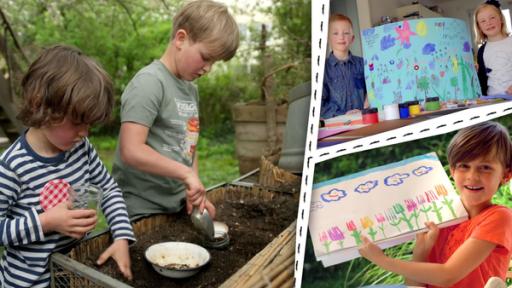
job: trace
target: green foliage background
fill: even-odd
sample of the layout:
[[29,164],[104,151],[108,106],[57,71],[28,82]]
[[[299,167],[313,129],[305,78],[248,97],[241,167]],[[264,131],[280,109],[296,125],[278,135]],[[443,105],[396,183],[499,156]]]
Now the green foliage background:
[[[385,147],[343,156],[317,164],[315,168],[314,182],[316,183],[350,174],[386,164],[435,151],[449,176],[449,168],[446,158],[446,147],[456,131],[450,133]],[[383,270],[361,257],[348,262],[326,268],[316,261],[311,240],[308,234],[308,238],[304,266],[302,287],[359,287],[365,285],[403,283],[403,277]],[[395,258],[410,259],[414,241],[385,250],[385,254]],[[493,199],[494,203],[512,207],[512,198],[509,185],[505,185],[500,188]],[[505,126],[508,130],[512,132],[512,116],[506,116],[494,120]]]
[[[0,0],[0,6],[4,12],[29,60],[33,60],[42,48],[59,43],[73,45],[79,48],[86,54],[96,59],[113,78],[118,104],[120,96],[124,88],[137,71],[155,59],[159,59],[166,47],[170,38],[173,16],[185,1],[175,0],[112,0],[59,0],[53,1],[19,0],[15,1]],[[262,56],[259,50],[260,26],[255,22],[250,22],[248,29],[254,30],[253,39],[240,39],[248,47],[240,47],[236,57],[227,63],[222,62],[215,64],[212,72],[196,81],[200,93],[201,129],[211,136],[222,136],[232,131],[230,106],[234,103],[260,99],[260,83],[263,73],[260,61]],[[257,9],[274,17],[265,54],[272,55],[272,67],[277,67],[286,63],[298,62],[298,67],[276,76],[274,93],[278,99],[285,99],[289,89],[310,79],[310,51],[311,27],[310,22],[311,0],[282,0],[269,7],[261,7]],[[114,119],[110,124],[95,129],[103,134],[117,133],[119,125],[119,108],[119,104],[114,111]],[[29,63],[22,63],[25,69]]]

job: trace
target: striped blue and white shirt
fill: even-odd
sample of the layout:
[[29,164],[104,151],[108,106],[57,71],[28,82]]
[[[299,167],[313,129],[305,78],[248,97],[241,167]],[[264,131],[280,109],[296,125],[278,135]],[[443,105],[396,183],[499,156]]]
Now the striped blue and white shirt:
[[43,233],[38,215],[44,212],[40,204],[39,196],[42,189],[47,182],[57,179],[63,179],[72,186],[84,184],[93,184],[102,188],[104,194],[101,203],[101,207],[109,226],[114,239],[127,239],[131,241],[135,240],[121,191],[100,160],[95,150],[87,139],[76,145],[70,150],[49,158],[41,156],[35,153],[26,141],[24,134],[0,156],[0,227],[1,245],[5,247],[0,264],[0,280],[3,287],[46,287],[50,284],[49,261],[51,252],[64,251],[76,244],[76,240],[55,232]]

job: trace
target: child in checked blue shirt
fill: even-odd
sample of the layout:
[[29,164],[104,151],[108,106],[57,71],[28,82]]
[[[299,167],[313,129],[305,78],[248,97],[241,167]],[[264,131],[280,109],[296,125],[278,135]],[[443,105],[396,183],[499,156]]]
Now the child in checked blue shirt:
[[364,74],[364,63],[363,58],[353,55],[349,50],[355,38],[350,18],[340,14],[332,14],[329,21],[328,41],[332,50],[327,59],[325,65],[321,112],[321,118],[325,119],[349,113],[357,112],[369,106],[366,97],[366,90]]

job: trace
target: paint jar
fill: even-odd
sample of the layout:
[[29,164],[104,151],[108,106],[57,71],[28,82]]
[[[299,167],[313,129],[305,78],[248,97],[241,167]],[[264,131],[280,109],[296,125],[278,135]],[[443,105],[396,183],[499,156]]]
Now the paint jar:
[[428,111],[433,111],[440,110],[441,106],[440,104],[439,97],[428,97],[427,99],[426,97],[425,110]]
[[389,105],[384,105],[383,108],[384,119],[387,120],[392,120],[399,119],[400,117],[399,111],[398,104],[387,104]]
[[416,100],[414,101],[410,101],[408,102],[409,106],[409,112],[410,116],[414,116],[420,114],[421,110],[419,103],[420,102]]
[[400,119],[405,119],[409,118],[409,103],[405,102],[406,103],[400,103],[399,106]]
[[362,116],[363,124],[374,124],[379,122],[378,117],[378,109],[376,108],[370,108],[366,109],[363,109],[362,112]]

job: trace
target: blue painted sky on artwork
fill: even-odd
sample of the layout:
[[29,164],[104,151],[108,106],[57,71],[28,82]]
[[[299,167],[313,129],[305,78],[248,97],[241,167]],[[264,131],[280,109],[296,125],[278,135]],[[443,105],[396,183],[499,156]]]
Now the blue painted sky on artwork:
[[422,101],[427,97],[439,97],[441,101],[471,99],[475,99],[481,95],[481,91],[474,66],[470,34],[465,22],[459,19],[445,18],[426,18],[392,23],[364,30],[362,34],[363,54],[365,61],[365,77],[370,106],[380,108],[385,104],[398,103],[414,100]]

